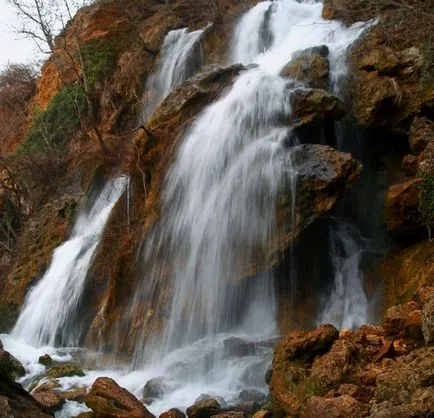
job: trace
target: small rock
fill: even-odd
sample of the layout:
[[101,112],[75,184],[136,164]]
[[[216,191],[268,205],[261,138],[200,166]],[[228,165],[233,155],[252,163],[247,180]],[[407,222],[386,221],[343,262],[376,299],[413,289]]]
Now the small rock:
[[190,418],[210,418],[211,416],[219,414],[221,410],[221,407],[218,402],[214,399],[206,399],[198,402],[186,409],[187,416]]
[[159,418],[185,418],[185,414],[181,411],[179,409],[173,408],[169,410],[161,414],[160,414]]
[[229,356],[239,357],[243,357],[249,355],[254,354],[255,350],[254,344],[237,337],[230,337],[223,341],[225,354]]
[[165,392],[166,392],[166,387],[165,378],[163,377],[157,377],[149,380],[145,385],[143,391],[143,397],[146,399],[159,399],[163,397]]
[[134,417],[135,418],[155,418],[145,407],[141,402],[125,389],[120,387],[114,380],[106,377],[99,377],[94,383],[88,395],[86,396],[85,401],[86,405],[98,416],[104,416],[104,418]]
[[400,335],[403,331],[404,327],[409,315],[414,311],[419,309],[418,303],[412,302],[408,302],[410,303],[390,307],[386,312],[383,321],[383,327],[387,335],[392,336]]
[[430,344],[434,342],[434,299],[432,299],[423,306],[421,318],[422,320],[422,330],[424,339],[426,344]]
[[39,358],[38,362],[43,365],[46,366],[51,366],[53,363],[53,361],[51,357],[47,354],[44,355],[39,357]]
[[264,401],[266,397],[264,393],[261,391],[253,388],[251,389],[245,389],[240,392],[239,396],[239,400],[243,402],[253,401],[256,402],[260,402]]
[[261,407],[259,403],[254,401],[245,401],[247,402],[242,402],[238,403],[233,406],[230,407],[231,410],[242,412],[248,415],[252,415],[257,412],[260,408]]

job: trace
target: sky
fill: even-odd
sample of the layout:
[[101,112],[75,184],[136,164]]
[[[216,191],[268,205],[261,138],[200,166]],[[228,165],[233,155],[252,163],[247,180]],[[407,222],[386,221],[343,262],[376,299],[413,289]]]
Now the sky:
[[15,33],[13,27],[18,26],[18,21],[16,13],[7,0],[0,0],[0,70],[9,62],[14,63],[25,63],[34,61],[41,58],[40,54],[37,53],[32,40],[24,38]]

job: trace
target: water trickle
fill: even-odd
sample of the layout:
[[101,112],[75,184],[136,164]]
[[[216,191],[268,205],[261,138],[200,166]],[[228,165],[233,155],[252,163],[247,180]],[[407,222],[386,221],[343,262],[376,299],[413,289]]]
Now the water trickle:
[[199,30],[189,33],[188,28],[184,28],[170,31],[166,36],[162,48],[159,65],[155,73],[148,78],[146,88],[148,92],[144,106],[142,118],[145,121],[150,117],[156,108],[170,92],[188,78],[195,74],[201,68],[203,61],[203,53],[200,38],[205,30]]
[[75,316],[76,309],[80,300],[84,288],[86,276],[94,253],[98,245],[100,238],[113,207],[123,192],[127,182],[128,177],[120,177],[107,183],[89,210],[82,210],[75,221],[70,238],[55,250],[50,266],[44,275],[29,293],[24,304],[22,311],[12,332],[12,336],[20,339],[33,346],[52,345],[63,345],[74,346],[78,344],[80,335],[79,322]]
[[345,328],[355,328],[366,322],[368,305],[366,296],[363,287],[363,274],[361,270],[360,265],[363,254],[364,243],[357,228],[353,225],[340,219],[333,226],[330,230],[330,258],[332,262],[335,275],[331,291],[324,300],[324,306],[317,322],[318,324],[327,323],[333,324],[340,329]]

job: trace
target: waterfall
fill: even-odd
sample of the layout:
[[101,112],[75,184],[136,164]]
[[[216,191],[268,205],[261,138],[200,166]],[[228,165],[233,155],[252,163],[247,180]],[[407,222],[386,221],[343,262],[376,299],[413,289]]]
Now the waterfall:
[[159,65],[155,73],[148,78],[146,86],[147,92],[146,101],[144,105],[142,118],[145,122],[157,107],[170,92],[185,80],[195,74],[201,68],[203,61],[203,54],[200,39],[205,30],[199,30],[192,32],[188,32],[188,28],[184,28],[170,31],[165,37],[161,52]]
[[33,346],[51,345],[76,346],[79,341],[79,332],[77,328],[75,312],[83,292],[86,276],[106,223],[112,209],[123,192],[127,182],[128,177],[120,177],[107,183],[88,210],[82,209],[75,222],[69,239],[55,250],[49,267],[44,275],[29,293],[16,324],[12,332],[12,336],[20,339]]
[[318,319],[318,324],[327,323],[335,324],[338,328],[354,328],[359,326],[366,322],[367,318],[367,299],[363,287],[363,274],[360,268],[360,264],[363,253],[363,243],[358,230],[354,225],[339,219],[334,222],[334,227],[330,229],[330,256],[335,275],[331,291],[325,299],[324,307]]

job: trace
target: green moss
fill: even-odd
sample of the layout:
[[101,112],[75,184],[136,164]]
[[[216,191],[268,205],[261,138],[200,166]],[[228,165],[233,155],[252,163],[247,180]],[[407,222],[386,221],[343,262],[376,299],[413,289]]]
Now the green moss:
[[118,38],[113,38],[111,39],[97,39],[81,47],[80,51],[84,62],[86,75],[89,88],[94,89],[112,74],[116,66],[117,58],[123,42]]
[[68,140],[79,128],[86,109],[86,98],[84,90],[79,85],[71,85],[66,87],[56,94],[50,102],[45,111],[41,112],[38,110],[34,116],[32,125],[26,139],[16,152],[20,154],[25,153],[43,152],[54,148],[62,150]]
[[422,222],[425,224],[428,230],[429,236],[431,239],[431,231],[434,225],[434,176],[429,174],[423,173],[419,173],[419,177],[423,179],[419,187],[419,211]]

